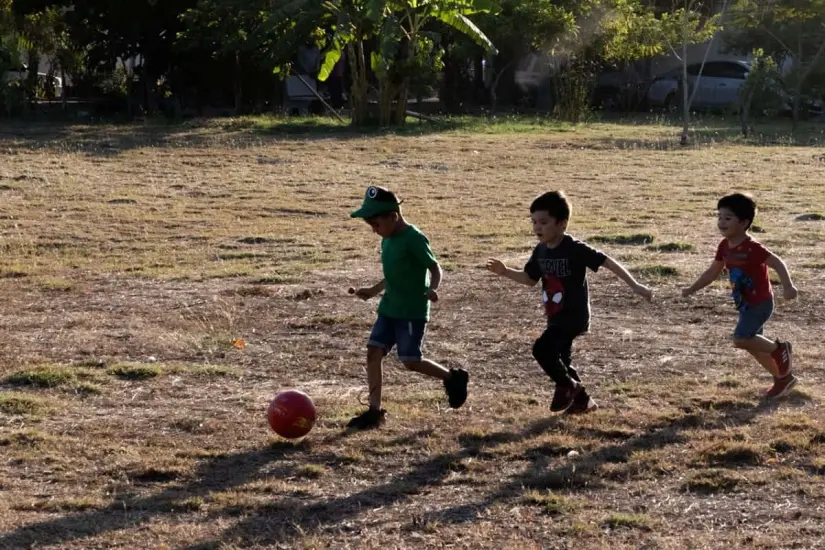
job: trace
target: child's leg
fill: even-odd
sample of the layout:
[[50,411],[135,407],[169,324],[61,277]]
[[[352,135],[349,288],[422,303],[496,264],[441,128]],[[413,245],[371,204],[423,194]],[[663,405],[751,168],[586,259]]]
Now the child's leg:
[[571,342],[571,346],[565,350],[564,349],[560,355],[560,358],[565,365],[568,376],[573,380],[581,382],[580,378],[577,371],[572,367],[572,340]]
[[393,320],[395,339],[397,343],[398,357],[407,369],[427,376],[445,380],[450,376],[449,370],[434,361],[423,358],[422,346],[426,330],[426,321],[420,320]]
[[381,409],[382,391],[382,367],[383,357],[394,347],[394,335],[391,324],[388,319],[379,315],[370,334],[367,347],[367,380],[369,392],[369,406],[368,410],[350,420],[347,425],[348,429],[370,429],[378,427],[384,422],[385,412]]
[[423,342],[426,330],[426,322],[422,320],[395,320],[395,335],[399,358],[407,369],[420,373],[424,375],[442,380],[448,397],[449,403],[452,408],[457,408],[463,405],[467,397],[468,373],[463,369],[448,369],[433,361],[424,358],[422,351]]
[[773,300],[767,300],[759,304],[750,305],[740,310],[738,323],[734,331],[733,340],[736,347],[747,351],[769,372],[776,378],[779,374],[779,369],[772,355],[778,348],[777,343],[766,338],[762,334],[764,325],[773,313]]
[[777,348],[776,342],[771,341],[760,335],[758,335],[753,338],[748,339],[734,338],[734,343],[736,347],[747,351],[770,373],[775,377],[779,376],[778,366],[775,361],[773,355]]
[[383,359],[395,345],[395,336],[391,320],[379,315],[370,334],[367,346],[367,380],[369,392],[369,405],[371,409],[380,410],[382,399],[382,365]]
[[369,407],[380,411],[382,399],[382,364],[385,353],[384,349],[372,346],[368,346],[367,351],[367,378],[369,393]]
[[[588,393],[586,389],[582,389],[580,393],[575,397],[571,405],[566,409],[565,413],[570,414],[580,414],[589,412],[598,408],[597,404]],[[577,372],[572,366],[572,341],[571,347],[561,353],[562,362],[566,365],[568,375],[573,381],[582,382]]]
[[533,356],[542,368],[558,386],[569,387],[578,379],[578,375],[573,379],[568,370],[571,355],[573,336],[558,327],[548,327],[533,345]]
[[568,409],[579,395],[584,392],[584,388],[578,379],[578,375],[574,369],[572,373],[568,370],[573,340],[577,334],[558,327],[548,327],[535,343],[533,347],[533,355],[541,367],[556,383],[556,389],[551,403],[550,410],[556,412]]

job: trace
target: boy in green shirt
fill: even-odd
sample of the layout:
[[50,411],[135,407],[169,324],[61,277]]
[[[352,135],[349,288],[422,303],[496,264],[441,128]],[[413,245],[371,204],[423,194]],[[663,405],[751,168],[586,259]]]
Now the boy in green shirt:
[[382,376],[382,359],[396,346],[399,359],[407,369],[443,380],[449,403],[452,408],[458,408],[465,402],[467,395],[468,373],[463,369],[448,369],[423,357],[421,350],[430,311],[430,303],[438,300],[437,290],[442,278],[442,271],[430,247],[428,238],[415,226],[407,223],[401,214],[400,203],[392,192],[383,188],[372,186],[367,189],[362,207],[352,213],[351,217],[364,219],[381,238],[381,257],[384,279],[373,286],[350,291],[365,301],[384,291],[378,310],[378,317],[370,334],[367,346],[367,375],[369,390],[369,409],[349,422],[348,428],[365,429],[377,427],[385,421],[385,411],[381,408]]

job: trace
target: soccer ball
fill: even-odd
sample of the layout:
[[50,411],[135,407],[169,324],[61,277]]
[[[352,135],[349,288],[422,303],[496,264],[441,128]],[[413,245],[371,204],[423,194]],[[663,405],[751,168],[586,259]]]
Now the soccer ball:
[[269,424],[273,431],[282,437],[289,439],[295,439],[305,436],[312,428],[316,419],[316,411],[312,399],[305,393],[295,390],[287,390],[278,393],[270,403],[267,414]]

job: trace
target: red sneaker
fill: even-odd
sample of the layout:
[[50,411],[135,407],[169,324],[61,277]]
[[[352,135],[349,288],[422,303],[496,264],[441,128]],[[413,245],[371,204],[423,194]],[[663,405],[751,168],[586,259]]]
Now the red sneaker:
[[798,380],[792,373],[782,378],[775,378],[774,385],[766,392],[765,396],[770,399],[777,398],[787,394],[796,384]]
[[777,339],[777,348],[771,355],[778,367],[778,378],[786,378],[792,371],[792,347],[790,342],[779,342]]

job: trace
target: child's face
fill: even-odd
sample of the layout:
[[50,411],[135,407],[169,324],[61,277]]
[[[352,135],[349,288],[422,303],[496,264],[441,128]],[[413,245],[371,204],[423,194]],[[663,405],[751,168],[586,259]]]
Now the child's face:
[[531,214],[532,224],[534,234],[538,237],[539,241],[546,244],[556,241],[559,237],[563,235],[566,230],[567,220],[559,221],[555,218],[549,215],[548,211],[537,211]]
[[748,220],[740,220],[729,208],[720,208],[718,211],[718,220],[717,224],[721,234],[727,238],[732,238],[745,234],[748,228],[749,224]]
[[373,232],[384,238],[388,238],[394,233],[396,224],[398,217],[397,213],[393,212],[393,213],[376,216],[365,220],[368,225],[372,228]]

